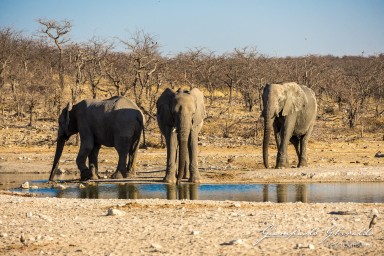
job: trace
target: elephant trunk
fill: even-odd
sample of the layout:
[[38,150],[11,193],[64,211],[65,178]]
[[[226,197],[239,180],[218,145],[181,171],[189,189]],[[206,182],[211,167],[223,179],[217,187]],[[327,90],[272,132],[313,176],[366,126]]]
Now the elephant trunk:
[[192,120],[190,120],[184,116],[182,115],[180,118],[178,137],[179,145],[179,156],[178,171],[178,175],[177,179],[179,183],[184,176],[188,158],[187,154],[189,154],[188,148],[189,134],[190,136],[191,126]]
[[186,161],[187,156],[188,152],[188,141],[182,140],[181,139],[179,146],[179,156],[178,177],[177,179],[179,183],[184,176],[187,162]]
[[268,157],[268,152],[270,135],[272,128],[272,119],[269,114],[267,110],[265,113],[264,120],[264,128],[263,147],[263,161],[265,168],[269,168]]
[[49,179],[49,181],[52,181],[55,175],[58,168],[60,158],[62,154],[65,143],[66,140],[64,138],[60,137],[59,136],[57,142],[56,146],[56,150],[53,163],[52,168]]

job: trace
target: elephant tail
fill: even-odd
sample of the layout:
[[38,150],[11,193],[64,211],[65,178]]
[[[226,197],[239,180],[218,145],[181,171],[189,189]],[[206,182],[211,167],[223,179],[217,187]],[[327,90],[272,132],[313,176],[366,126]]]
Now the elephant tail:
[[145,126],[143,121],[138,118],[137,119],[141,126],[140,132],[142,132],[143,136],[143,141],[142,148],[147,148],[145,136]]

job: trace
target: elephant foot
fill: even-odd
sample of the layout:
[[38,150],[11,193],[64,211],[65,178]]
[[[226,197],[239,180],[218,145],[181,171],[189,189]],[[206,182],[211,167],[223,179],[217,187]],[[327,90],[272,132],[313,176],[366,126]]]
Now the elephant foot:
[[308,165],[307,161],[305,159],[301,159],[298,165],[299,169],[301,167],[307,167]]
[[276,165],[276,169],[288,168],[290,167],[289,165],[289,161],[287,160],[279,160]]
[[89,169],[83,169],[85,170],[81,170],[80,175],[80,179],[81,181],[85,181],[93,179],[92,171]]
[[169,173],[164,177],[163,181],[169,184],[175,184],[176,182],[176,178],[174,174],[170,173]]
[[90,166],[91,176],[91,180],[98,180],[99,178],[98,174],[96,173],[98,173],[96,168],[92,163]]
[[120,172],[122,171],[117,170],[112,174],[111,178],[114,179],[120,179],[127,178],[127,174],[125,173]]
[[194,172],[193,174],[192,172],[190,179],[189,177],[189,182],[194,183],[200,183],[200,174],[198,172]]

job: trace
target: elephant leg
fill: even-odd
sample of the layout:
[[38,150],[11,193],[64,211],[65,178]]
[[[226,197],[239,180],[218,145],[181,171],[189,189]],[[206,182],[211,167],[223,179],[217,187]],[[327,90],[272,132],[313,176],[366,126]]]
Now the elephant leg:
[[91,180],[97,179],[99,178],[98,171],[98,157],[99,151],[101,147],[101,145],[99,144],[95,144],[88,158],[89,158],[89,166],[92,176]]
[[292,135],[295,122],[290,122],[287,120],[285,120],[284,124],[280,132],[281,141],[280,148],[279,146],[276,162],[276,168],[288,168],[289,166],[288,153],[287,155],[288,147],[288,143]]
[[198,135],[199,129],[192,129],[190,137],[189,150],[189,158],[190,163],[189,164],[190,176],[189,181],[193,183],[200,183],[200,174],[198,168]]
[[136,175],[136,162],[137,154],[139,147],[140,135],[139,135],[137,140],[135,141],[134,142],[129,152],[129,156],[127,168],[128,173],[128,177],[135,177]]
[[[275,119],[274,122],[273,126],[275,139],[276,144],[276,148],[279,150],[281,143],[281,128],[277,119]],[[285,160],[286,158],[285,165],[288,166],[289,166],[288,155],[287,151],[286,154]]]
[[76,163],[80,172],[81,180],[85,181],[86,180],[92,179],[92,174],[91,170],[87,168],[86,164],[86,160],[87,158],[90,154],[93,148],[93,139],[89,139],[83,138],[81,142],[80,149],[76,159]]
[[177,135],[175,131],[174,132],[173,127],[168,127],[165,134],[167,149],[167,159],[166,174],[163,180],[164,182],[174,184],[172,183],[176,183],[176,177],[177,155],[177,147],[178,149]]
[[115,138],[115,148],[118,153],[118,163],[116,171],[112,174],[112,178],[115,179],[127,178],[127,160],[130,146],[131,137],[126,137],[120,136]]
[[290,140],[293,145],[294,145],[296,153],[298,157],[300,163],[300,145],[301,139],[297,138],[299,137],[293,136]]
[[313,129],[313,124],[309,129],[307,133],[300,139],[300,147],[299,162],[298,167],[306,167],[307,165],[307,147],[309,139]]

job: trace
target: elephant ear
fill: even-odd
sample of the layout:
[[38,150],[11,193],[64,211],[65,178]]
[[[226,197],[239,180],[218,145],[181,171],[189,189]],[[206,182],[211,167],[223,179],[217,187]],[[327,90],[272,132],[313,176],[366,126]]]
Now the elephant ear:
[[285,98],[286,96],[285,102],[282,113],[283,116],[286,116],[295,112],[300,111],[303,109],[308,102],[306,95],[304,91],[301,87],[301,86],[296,83],[284,83],[286,84],[282,84],[286,87],[285,94]]
[[172,126],[174,122],[173,120],[172,111],[172,102],[175,97],[175,93],[172,89],[168,88],[164,90],[164,91],[158,99],[156,104],[157,106],[157,118],[159,122],[159,123],[163,124],[170,125]]
[[68,102],[66,107],[65,108],[66,113],[65,116],[65,125],[64,130],[67,136],[69,136],[69,132],[70,116],[70,111],[71,111],[73,106],[72,103]]
[[193,120],[194,125],[198,125],[201,123],[202,123],[206,116],[206,113],[204,101],[204,96],[202,92],[197,88],[193,88],[190,92],[191,95],[194,96],[196,105],[196,110],[194,115],[193,116]]

